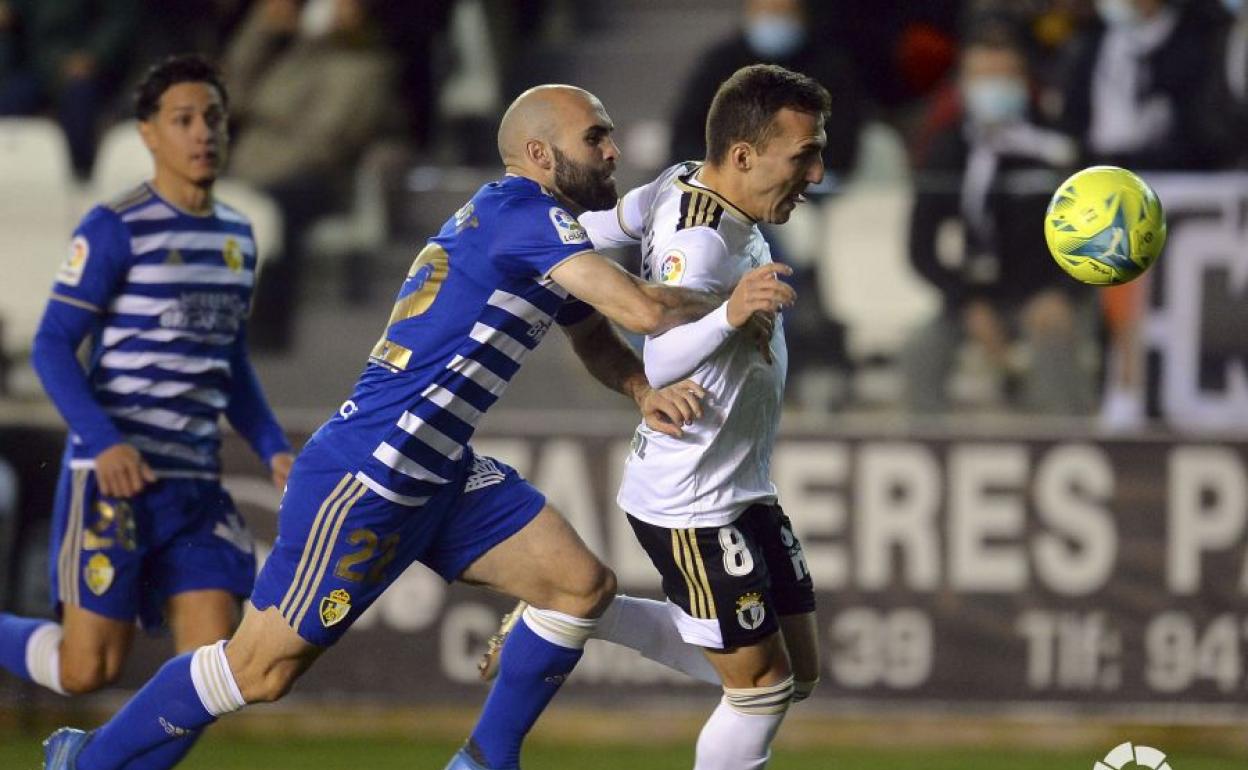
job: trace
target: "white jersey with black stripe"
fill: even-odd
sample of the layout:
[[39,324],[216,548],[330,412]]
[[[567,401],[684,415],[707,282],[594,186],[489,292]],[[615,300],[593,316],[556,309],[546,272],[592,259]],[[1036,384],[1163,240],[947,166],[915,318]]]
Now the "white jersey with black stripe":
[[[656,356],[670,355],[668,340],[647,338],[644,354],[648,373],[661,369],[695,380],[707,391],[702,418],[684,429],[684,437],[675,438],[650,430],[644,423],[637,428],[618,495],[619,506],[640,520],[668,528],[721,526],[732,521],[752,504],[776,501],[776,491],[770,477],[770,461],[779,421],[788,360],[782,324],[777,318],[769,365],[753,340],[725,328],[722,341],[703,361],[655,361]],[[732,203],[699,181],[700,164],[686,163],[670,168],[651,184],[632,191],[619,202],[614,219],[625,235],[639,238],[643,252],[642,277],[666,284],[728,295],[746,271],[771,261],[770,249],[755,222]],[[706,333],[693,324],[667,331],[669,335]],[[591,218],[582,218],[595,245],[601,245]]]

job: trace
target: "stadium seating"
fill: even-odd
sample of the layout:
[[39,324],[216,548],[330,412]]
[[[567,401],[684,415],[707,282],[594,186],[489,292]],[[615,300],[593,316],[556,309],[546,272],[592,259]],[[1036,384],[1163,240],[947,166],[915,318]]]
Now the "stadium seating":
[[0,318],[3,324],[2,348],[8,356],[28,352],[54,275],[66,252],[73,223],[75,190],[67,143],[59,126],[53,121],[40,118],[7,118],[0,121],[0,231],[3,235],[0,247],[3,252],[4,276],[0,283]]

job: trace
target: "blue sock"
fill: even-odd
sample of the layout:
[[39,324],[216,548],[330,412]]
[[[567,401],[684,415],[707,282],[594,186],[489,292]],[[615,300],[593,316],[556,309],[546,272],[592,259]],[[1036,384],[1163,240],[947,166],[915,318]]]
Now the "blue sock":
[[191,674],[191,661],[194,653],[187,653],[169,660],[144,687],[106,724],[95,731],[77,759],[77,770],[119,770],[145,753],[195,734],[216,719],[203,705],[196,691]]
[[522,618],[509,634],[501,652],[500,669],[470,740],[481,751],[488,766],[500,770],[518,769],[522,740],[583,655],[583,650],[560,646],[547,641],[533,632]]
[[123,766],[122,770],[168,770],[178,764],[193,747],[201,734],[193,734],[173,740],[130,760]]
[[33,681],[26,664],[26,653],[28,640],[35,630],[51,621],[44,619],[29,619],[6,613],[0,613],[0,667],[27,681]]

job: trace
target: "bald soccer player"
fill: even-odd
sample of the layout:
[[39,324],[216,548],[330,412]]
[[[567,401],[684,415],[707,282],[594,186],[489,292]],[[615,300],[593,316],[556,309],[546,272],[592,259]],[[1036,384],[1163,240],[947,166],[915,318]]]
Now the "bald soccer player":
[[[474,453],[469,442],[476,426],[553,322],[563,327],[579,357],[602,384],[635,400],[649,426],[676,436],[699,412],[700,387],[688,381],[657,391],[648,386],[642,363],[608,322],[651,336],[700,317],[723,303],[722,296],[642,282],[594,251],[576,216],[615,204],[613,124],[598,99],[579,88],[550,85],[527,90],[508,108],[499,128],[499,150],[507,175],[482,187],[418,252],[354,391],[309,441],[294,466],[279,514],[279,534],[234,637],[170,660],[108,723],[91,732],[62,727],[45,742],[45,767],[55,770],[118,770],[132,759],[249,704],[276,701],[413,561],[421,561],[447,579],[483,585],[524,600],[530,605],[503,647],[500,672],[469,742],[448,764],[448,770],[507,770],[518,768],[522,740],[581,656],[584,643],[615,591],[615,578],[536,489],[502,462]],[[746,275],[728,298],[727,322],[741,327],[756,312],[775,312],[795,299],[792,290],[774,277],[785,269],[769,264]]]

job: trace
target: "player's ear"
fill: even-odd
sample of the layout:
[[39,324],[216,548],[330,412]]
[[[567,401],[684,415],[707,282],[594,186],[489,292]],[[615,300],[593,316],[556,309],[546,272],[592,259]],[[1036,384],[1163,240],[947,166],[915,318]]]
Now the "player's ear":
[[729,162],[733,168],[739,171],[744,172],[749,170],[753,163],[754,149],[748,142],[737,142],[730,147],[728,154],[728,158]]
[[546,144],[536,139],[531,139],[526,142],[525,149],[525,153],[529,160],[543,170],[553,170],[554,162],[553,156]]
[[138,121],[137,125],[140,136],[145,145],[150,152],[154,152],[158,143],[155,132],[154,122],[155,116],[147,119]]

